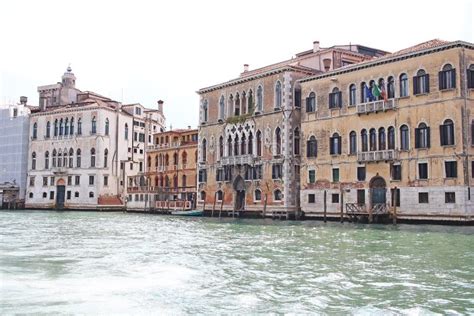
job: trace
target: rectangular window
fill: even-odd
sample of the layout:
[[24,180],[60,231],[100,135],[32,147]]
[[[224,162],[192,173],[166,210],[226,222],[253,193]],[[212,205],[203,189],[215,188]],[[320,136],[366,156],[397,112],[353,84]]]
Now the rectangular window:
[[446,70],[440,71],[438,76],[439,80],[439,90],[452,89],[456,87],[456,70],[454,69],[448,69],[450,70]]
[[79,193],[77,190],[74,195],[76,199],[77,198],[79,197]]
[[457,162],[455,161],[446,161],[445,164],[445,170],[446,178],[457,178]]
[[131,162],[130,165],[130,170],[133,170],[133,162]]
[[90,175],[92,176],[89,176],[89,185],[94,185],[94,176]]
[[308,182],[311,183],[315,183],[315,170],[309,170],[308,173]]
[[357,203],[360,204],[365,204],[365,190],[363,189],[358,189],[357,192]]
[[47,186],[48,184],[48,177],[43,177],[43,186]]
[[75,176],[75,185],[80,185],[80,176]]
[[72,185],[72,176],[68,176],[67,181],[67,185],[70,186]]
[[35,184],[35,177],[30,177],[30,181],[29,184],[30,186],[34,186]]
[[207,170],[205,169],[201,169],[200,171],[199,169],[198,179],[200,183],[202,183],[207,181]]
[[428,163],[419,163],[418,166],[418,179],[423,179],[421,180],[428,179]]
[[333,203],[339,203],[339,194],[337,193],[335,193],[331,195],[332,204]]
[[445,192],[445,203],[455,203],[455,192]]
[[392,164],[391,167],[391,176],[392,180],[399,181],[401,180],[401,164]]
[[71,198],[71,191],[67,191],[67,200],[70,200]]
[[104,176],[103,181],[104,186],[108,186],[108,176]]
[[428,192],[420,192],[418,195],[418,199],[420,204],[430,203],[429,202],[429,197]]
[[256,165],[255,167],[254,165],[253,172],[254,172],[253,179],[255,180],[262,179],[262,173],[263,175],[262,169],[262,165]]
[[337,108],[341,108],[342,106],[342,95],[340,91],[336,91],[338,92],[333,92],[329,94],[329,107],[330,109]]
[[366,170],[365,166],[359,166],[361,167],[357,167],[357,180],[360,181],[365,181],[366,179]]
[[142,172],[143,170],[143,162],[139,162],[139,172]]
[[224,181],[224,170],[221,168],[217,169],[216,170],[216,181]]
[[54,191],[50,191],[50,200],[54,200],[54,194],[55,192]]
[[55,177],[50,177],[50,185],[53,186],[54,186],[55,181]]
[[272,179],[281,179],[282,177],[282,164],[273,164],[272,167]]
[[333,168],[332,171],[332,179],[334,183],[340,182],[339,181],[339,168]]
[[315,203],[315,194],[308,194],[308,203]]
[[[396,188],[398,189],[391,189],[391,206],[394,206],[400,207],[400,189]],[[394,201],[397,204],[395,205],[394,205]]]

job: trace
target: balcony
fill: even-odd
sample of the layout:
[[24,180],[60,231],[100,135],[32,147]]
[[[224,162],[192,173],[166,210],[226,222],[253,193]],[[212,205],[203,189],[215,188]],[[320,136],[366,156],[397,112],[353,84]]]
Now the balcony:
[[222,157],[221,160],[222,165],[241,165],[248,164],[252,165],[254,162],[254,157],[251,155],[241,155],[239,156],[232,156]]
[[394,150],[382,150],[380,151],[359,152],[357,155],[357,160],[360,162],[368,162],[387,161],[392,161],[398,159],[398,151]]
[[[182,146],[185,142],[177,141],[179,142],[174,142],[162,144],[156,144],[147,146],[147,149],[150,150],[154,150],[172,148],[176,148]],[[189,143],[188,141],[187,143]]]
[[390,99],[386,101],[382,100],[363,103],[357,105],[357,114],[366,114],[380,112],[384,112],[388,110],[395,110],[396,108],[396,104],[395,99]]
[[67,167],[53,167],[52,170],[53,173],[59,175],[66,174],[67,172]]

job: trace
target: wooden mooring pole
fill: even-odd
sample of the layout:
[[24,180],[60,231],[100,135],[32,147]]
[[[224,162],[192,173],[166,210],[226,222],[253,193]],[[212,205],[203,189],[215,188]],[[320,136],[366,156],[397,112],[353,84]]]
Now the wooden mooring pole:
[[264,203],[264,205],[262,213],[262,218],[265,218],[267,204],[267,200],[268,196],[269,195],[265,194]]
[[397,187],[395,187],[394,192],[394,197],[393,216],[393,225],[396,225],[397,223],[397,205],[398,191]]
[[214,200],[212,209],[211,213],[211,217],[213,217],[216,203],[217,197],[217,190],[214,195]]
[[343,207],[344,203],[343,189],[341,187],[340,192],[340,215],[341,219],[340,217],[340,222],[343,223],[344,221]]
[[221,214],[223,209],[224,198],[225,196],[225,192],[223,192],[223,194],[220,207],[219,214],[219,218],[221,218]]
[[324,208],[324,221],[326,224],[327,218],[327,192],[325,189],[324,194],[323,204]]

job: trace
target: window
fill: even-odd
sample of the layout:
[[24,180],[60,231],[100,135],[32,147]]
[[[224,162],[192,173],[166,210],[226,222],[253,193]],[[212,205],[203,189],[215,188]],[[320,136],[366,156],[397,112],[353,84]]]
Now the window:
[[240,97],[239,93],[236,93],[234,107],[234,114],[235,116],[239,116],[241,114],[240,109]]
[[349,88],[349,105],[352,106],[356,105],[356,86],[355,84],[351,84]]
[[54,200],[54,191],[50,191],[50,192],[49,196],[50,200]]
[[109,120],[110,119],[106,118],[105,123],[105,135],[109,135]]
[[295,97],[294,102],[295,102],[294,104],[295,108],[301,108],[301,89],[299,88],[295,88],[295,94],[294,99]]
[[445,192],[445,203],[455,203],[455,192]]
[[307,142],[307,157],[317,157],[317,141],[315,137],[316,136],[311,136]]
[[95,148],[92,148],[90,152],[91,162],[91,167],[95,167],[96,163],[95,158]]
[[389,76],[387,82],[387,98],[390,99],[395,98],[395,91],[394,78],[391,76]]
[[29,183],[30,186],[34,186],[35,184],[35,177],[33,176],[28,180],[30,180]]
[[216,193],[217,197],[217,201],[222,201],[223,197],[223,191],[221,190],[219,190],[216,192],[217,194]]
[[185,165],[187,164],[187,152],[185,151],[183,151],[182,156],[182,164]]
[[33,139],[37,139],[37,130],[38,124],[35,122],[33,125],[32,137]]
[[331,202],[337,204],[335,203],[339,203],[339,194],[337,193],[333,193],[331,196]]
[[445,172],[446,178],[457,178],[457,162],[455,161],[445,161]]
[[281,201],[282,199],[282,194],[280,190],[278,189],[274,191],[274,201]]
[[364,166],[361,166],[357,167],[357,180],[360,181],[365,181],[366,179],[366,167]]
[[225,101],[224,96],[221,96],[219,103],[219,118],[222,119],[224,118],[225,112]]
[[446,64],[443,68],[439,73],[439,90],[452,89],[456,87],[456,72],[451,65],[452,64]]
[[282,178],[283,168],[282,164],[277,163],[272,165],[272,179],[280,179]]
[[71,198],[71,191],[67,191],[67,200],[70,200]]
[[89,192],[89,198],[94,198],[94,192],[90,191],[92,192]]
[[376,131],[373,127],[369,132],[369,141],[370,151],[376,151],[377,149],[377,140]]
[[279,81],[277,81],[275,87],[275,109],[277,109],[281,108],[282,104],[282,91],[281,82]]
[[403,150],[409,150],[409,130],[407,125],[402,125],[400,128],[400,149]]
[[59,136],[62,136],[63,134],[63,129],[64,131],[63,124],[63,119],[60,119],[59,128]]
[[311,92],[308,98],[306,98],[306,112],[315,112],[316,102],[316,96],[314,92]]
[[50,133],[51,125],[50,121],[47,122],[46,131],[46,138],[50,138]]
[[338,88],[337,87],[332,90],[332,93],[329,94],[329,107],[330,109],[337,108],[341,108],[342,106],[342,95]]
[[34,151],[32,154],[32,165],[31,169],[34,170],[36,169],[36,154]]
[[46,151],[44,157],[44,162],[45,160],[44,165],[45,169],[49,169],[49,151]]
[[56,119],[54,123],[54,135],[55,137],[58,136],[58,120]]
[[202,105],[202,122],[207,122],[208,120],[208,101],[206,100],[205,99]]
[[338,133],[334,133],[332,137],[330,137],[330,154],[333,155],[337,155],[341,154],[341,138]]
[[55,177],[53,176],[54,177],[50,177],[50,186],[53,186],[55,181]]
[[76,167],[79,168],[81,167],[81,149],[77,149],[76,154]]
[[418,166],[418,179],[424,180],[428,179],[428,163],[419,163]]
[[82,135],[82,122],[81,118],[79,118],[77,124],[77,135]]
[[128,140],[129,128],[128,130],[128,125],[126,122],[124,132],[124,136],[125,140]]
[[262,112],[263,110],[263,90],[262,86],[258,86],[257,91],[257,111]]
[[365,190],[363,189],[358,189],[357,192],[357,204],[361,204],[364,205],[365,203]]
[[234,143],[233,154],[237,156],[238,154],[238,147],[239,139],[238,135],[236,135],[234,141]]
[[103,184],[104,186],[108,186],[108,177],[106,174],[103,179]]
[[72,176],[68,176],[67,179],[67,185],[70,186],[72,185]]
[[281,135],[281,131],[279,127],[277,127],[275,131],[276,150],[275,154],[277,155],[281,155],[282,143]]
[[199,172],[198,176],[198,180],[200,183],[207,182],[207,170],[205,169],[200,169]]
[[402,74],[401,74],[399,79],[400,81],[400,97],[407,97],[408,95],[408,76],[404,73]]
[[351,131],[349,135],[349,154],[351,154],[352,155],[357,153],[357,146],[356,133],[355,131]]
[[[248,146],[248,151],[247,151],[249,155],[252,155],[253,153],[253,136],[252,132],[249,133]],[[223,151],[223,146],[222,149]]]
[[368,150],[368,143],[367,130],[365,129],[364,128],[361,132],[361,142],[362,152],[367,152]]
[[108,149],[105,149],[104,154],[104,168],[107,168],[108,164]]
[[68,135],[69,133],[69,121],[67,117],[65,120],[65,122],[64,135]]
[[334,183],[338,183],[339,181],[339,168],[333,168],[332,171],[332,179]]
[[452,120],[448,119],[444,121],[444,122],[440,127],[440,136],[441,146],[452,145],[454,145],[454,124]]
[[206,192],[205,191],[201,191],[200,194],[200,200],[205,201],[206,197]]
[[425,74],[427,73],[422,69],[417,72],[417,74],[413,79],[413,91],[414,95],[429,93],[429,74]]
[[316,175],[315,170],[309,170],[308,173],[308,183],[315,183],[316,179]]
[[57,166],[58,167],[62,167],[62,155],[61,148],[58,153]]
[[362,82],[360,85],[360,89],[361,103],[364,103],[368,101],[368,87],[367,87],[365,82]]
[[382,126],[378,131],[379,145],[379,150],[385,150],[386,148],[386,139],[385,130]]
[[396,181],[400,181],[401,179],[401,164],[392,164],[391,167],[391,179]]
[[308,203],[312,204],[315,203],[315,194],[308,194]]
[[48,184],[48,177],[43,177],[43,186],[47,186]]
[[388,149],[391,150],[395,149],[395,131],[394,127],[390,126],[388,129]]
[[42,196],[43,198],[47,198],[47,192],[43,192]]
[[80,185],[80,177],[81,176],[77,175],[75,177],[75,185]]
[[70,148],[69,153],[69,168],[73,168],[73,160],[74,152],[72,148]]
[[467,70],[467,80],[468,88],[474,88],[474,64],[472,64]]
[[258,130],[256,135],[257,139],[257,156],[260,157],[262,156],[262,139],[261,132],[262,131]]
[[93,117],[91,123],[92,124],[91,129],[91,134],[96,134],[97,128],[96,123],[96,119],[97,118]]
[[89,185],[94,185],[94,177],[95,176],[91,175],[89,177]]
[[243,134],[241,140],[240,153],[241,155],[245,155],[246,153],[247,145],[246,138],[245,134]]
[[415,128],[415,148],[429,148],[430,146],[430,128],[424,123],[420,123],[418,127],[419,128]]
[[77,190],[74,195],[75,198],[79,198],[79,193]]
[[182,187],[186,187],[187,185],[187,177],[186,175],[182,175]]
[[391,204],[392,208],[394,206],[400,207],[400,189],[398,188],[396,189],[390,189],[391,195]]
[[70,125],[70,133],[68,134],[73,135],[74,133],[74,118],[71,118]]
[[428,192],[419,192],[418,195],[418,203],[421,204],[429,203],[429,197]]

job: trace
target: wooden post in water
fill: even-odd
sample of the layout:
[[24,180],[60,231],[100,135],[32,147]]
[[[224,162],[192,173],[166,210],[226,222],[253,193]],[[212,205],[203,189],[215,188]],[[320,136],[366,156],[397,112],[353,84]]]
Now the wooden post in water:
[[341,187],[340,192],[340,215],[341,219],[340,217],[340,222],[343,223],[344,221],[343,209],[344,199],[343,190]]
[[394,199],[393,216],[393,225],[396,225],[397,223],[397,205],[398,191],[397,187],[395,187],[394,192],[394,196],[393,201]]
[[216,191],[214,196],[214,200],[211,214],[211,216],[212,218],[214,213],[217,197],[217,191]]
[[225,196],[225,192],[223,192],[223,194],[220,207],[219,214],[219,218],[221,218],[221,214],[223,209],[223,205]]
[[323,204],[324,206],[324,221],[326,224],[327,218],[326,219],[327,214],[327,192],[325,189],[324,194]]
[[262,213],[262,218],[265,218],[267,204],[267,200],[268,196],[269,195],[265,194],[264,203],[264,205]]

